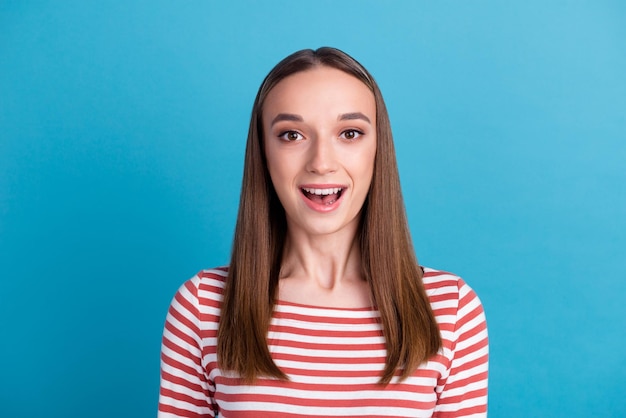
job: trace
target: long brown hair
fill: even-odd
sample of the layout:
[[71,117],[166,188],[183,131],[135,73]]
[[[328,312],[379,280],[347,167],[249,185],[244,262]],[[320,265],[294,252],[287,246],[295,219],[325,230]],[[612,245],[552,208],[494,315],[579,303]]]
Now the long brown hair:
[[253,106],[246,148],[241,196],[229,271],[225,288],[218,333],[217,351],[220,368],[238,373],[245,381],[251,382],[258,377],[263,376],[288,379],[272,360],[267,343],[267,335],[277,292],[282,253],[286,235],[286,217],[272,184],[267,167],[263,144],[262,112],[265,99],[274,86],[288,76],[321,65],[341,70],[361,80],[374,94],[376,108],[377,148],[371,186],[362,210],[359,237],[364,275],[370,286],[374,303],[379,312],[387,350],[386,365],[380,379],[381,384],[389,383],[397,371],[401,369],[400,378],[405,379],[423,362],[438,352],[442,343],[438,327],[422,282],[422,272],[414,253],[403,203],[390,123],[382,95],[374,79],[362,65],[345,53],[334,48],[325,47],[315,50],[301,50],[285,58],[271,70],[262,83]]

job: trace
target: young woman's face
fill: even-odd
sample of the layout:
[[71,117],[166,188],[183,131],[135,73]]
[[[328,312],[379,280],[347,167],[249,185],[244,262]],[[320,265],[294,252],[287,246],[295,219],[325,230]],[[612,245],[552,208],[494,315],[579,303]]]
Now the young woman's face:
[[269,92],[262,110],[265,152],[269,171],[276,192],[285,210],[290,232],[299,231],[308,235],[321,235],[344,231],[355,233],[358,226],[360,211],[366,198],[371,182],[376,151],[376,107],[373,93],[358,79],[339,70],[323,66],[291,75],[280,82]]

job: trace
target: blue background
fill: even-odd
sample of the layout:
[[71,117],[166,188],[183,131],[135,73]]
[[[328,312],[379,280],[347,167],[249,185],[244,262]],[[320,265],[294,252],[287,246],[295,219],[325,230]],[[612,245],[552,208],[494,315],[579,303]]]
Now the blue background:
[[1,1],[0,15],[0,417],[150,417],[156,414],[161,330],[169,301],[180,284],[200,269],[227,263],[238,202],[245,139],[252,102],[262,78],[281,58],[298,49],[331,44],[353,55],[373,73],[383,90],[392,119],[406,204],[418,256],[423,264],[461,274],[480,295],[488,316],[491,346],[490,417],[626,417],[626,185],[626,6],[620,1],[442,1],[438,2],[312,1],[215,2],[211,1]]

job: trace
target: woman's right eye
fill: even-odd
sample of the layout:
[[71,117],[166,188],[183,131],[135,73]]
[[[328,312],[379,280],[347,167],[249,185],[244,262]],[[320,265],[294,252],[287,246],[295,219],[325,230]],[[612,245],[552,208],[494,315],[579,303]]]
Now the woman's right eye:
[[286,131],[281,133],[278,137],[286,141],[291,142],[302,140],[304,138],[299,132],[289,130],[291,131]]

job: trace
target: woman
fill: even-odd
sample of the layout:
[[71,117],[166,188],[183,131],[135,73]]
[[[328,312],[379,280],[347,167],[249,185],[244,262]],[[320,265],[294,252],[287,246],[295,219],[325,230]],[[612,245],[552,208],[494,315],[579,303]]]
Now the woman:
[[159,417],[302,417],[311,416],[390,417],[477,417],[486,415],[488,347],[485,320],[481,304],[472,290],[457,276],[420,267],[415,258],[404,211],[390,125],[382,95],[370,74],[354,59],[334,48],[298,51],[281,61],[264,79],[254,103],[247,144],[240,205],[230,267],[203,271],[183,285],[171,304],[163,336]]

